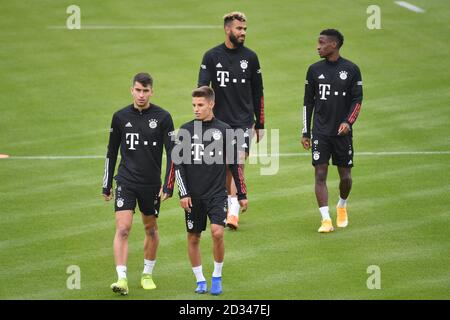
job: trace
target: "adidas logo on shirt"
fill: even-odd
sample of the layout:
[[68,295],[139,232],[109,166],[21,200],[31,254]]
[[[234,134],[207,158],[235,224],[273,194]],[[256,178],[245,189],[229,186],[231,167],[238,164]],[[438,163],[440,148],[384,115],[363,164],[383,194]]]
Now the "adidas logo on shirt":
[[126,127],[132,127],[132,125],[129,121],[125,126]]
[[325,79],[324,75],[322,74],[317,78],[320,79]]

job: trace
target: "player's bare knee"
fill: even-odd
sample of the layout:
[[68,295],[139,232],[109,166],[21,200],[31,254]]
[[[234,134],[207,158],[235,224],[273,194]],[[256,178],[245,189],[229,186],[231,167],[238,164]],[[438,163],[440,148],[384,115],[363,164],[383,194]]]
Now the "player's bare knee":
[[316,171],[315,177],[316,183],[325,183],[327,178],[327,172],[322,170],[317,170],[319,171]]
[[221,241],[223,239],[224,233],[223,229],[216,228],[218,229],[211,230],[212,237],[214,241]]
[[196,233],[188,233],[188,240],[189,244],[196,245],[198,245],[200,243],[201,235]]
[[317,164],[315,167],[315,179],[316,183],[325,183],[327,178],[328,169],[328,165],[326,164]]
[[315,177],[316,183],[325,183],[326,181],[326,175],[316,175],[316,179]]
[[154,239],[158,236],[158,231],[156,227],[157,226],[151,225],[146,225],[145,227],[145,231],[146,235],[150,236],[153,240]]
[[116,232],[118,236],[122,239],[127,239],[129,235],[130,231],[130,227],[126,226],[119,226]]

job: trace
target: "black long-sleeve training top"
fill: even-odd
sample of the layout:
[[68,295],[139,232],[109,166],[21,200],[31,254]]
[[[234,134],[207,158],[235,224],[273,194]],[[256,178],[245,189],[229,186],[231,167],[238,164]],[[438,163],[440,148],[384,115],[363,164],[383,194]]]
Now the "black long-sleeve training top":
[[198,86],[209,86],[210,84],[215,92],[215,102],[214,113],[215,117],[233,127],[245,127],[250,128],[254,123],[256,129],[264,129],[264,102],[262,74],[258,58],[256,53],[244,46],[234,49],[227,48],[224,43],[211,49],[205,53],[201,64],[198,79]]
[[226,166],[230,167],[237,189],[238,199],[246,199],[246,187],[242,167],[237,161],[237,155],[234,154],[234,130],[227,124],[215,118],[210,121],[193,120],[183,125],[178,132],[176,144],[173,149],[172,159],[175,165],[175,177],[179,188],[180,198],[190,197],[197,199],[209,199],[218,196],[227,196],[226,183]]
[[120,183],[131,184],[139,186],[161,186],[161,170],[163,147],[165,148],[167,157],[167,167],[164,188],[164,192],[172,195],[173,187],[173,180],[169,177],[174,174],[174,169],[171,163],[171,152],[173,145],[171,137],[174,133],[174,128],[171,116],[167,111],[158,106],[153,104],[147,109],[140,111],[132,104],[118,111],[113,115],[110,132],[108,148],[105,163],[105,167],[102,193],[109,195],[111,187],[117,159],[119,146],[120,147],[121,159],[115,179]]
[[304,97],[303,118],[303,137],[311,137],[311,125],[312,115],[314,114],[312,133],[321,135],[332,136],[337,136],[339,125],[346,121],[351,127],[358,117],[361,107],[363,97],[362,80],[360,71],[357,65],[346,59],[340,57],[337,61],[333,62],[322,60],[310,66],[307,72]]

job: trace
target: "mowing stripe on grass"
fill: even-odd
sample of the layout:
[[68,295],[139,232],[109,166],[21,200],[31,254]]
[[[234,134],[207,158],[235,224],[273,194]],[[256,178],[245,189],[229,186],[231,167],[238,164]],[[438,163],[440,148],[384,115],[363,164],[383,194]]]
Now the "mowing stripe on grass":
[[[384,152],[383,151],[379,152],[356,152],[355,154],[358,156],[400,156],[423,155],[450,155],[450,151],[388,151]],[[94,155],[82,155],[80,156],[11,156],[4,158],[0,158],[0,159],[19,160],[60,160],[83,159],[104,159],[106,156]],[[250,154],[250,157],[285,157],[310,156],[310,152],[301,152],[297,153],[262,154],[254,155]]]
[[[217,25],[81,25],[80,28],[81,30],[85,29],[86,30],[152,30],[150,29],[164,30],[197,29],[219,29],[224,27]],[[46,27],[48,29],[66,29],[68,30],[67,26],[51,25]]]

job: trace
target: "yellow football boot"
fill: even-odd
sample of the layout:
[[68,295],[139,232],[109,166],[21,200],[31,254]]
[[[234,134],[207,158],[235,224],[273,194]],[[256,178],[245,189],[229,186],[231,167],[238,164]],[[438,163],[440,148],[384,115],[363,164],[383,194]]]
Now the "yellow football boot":
[[229,228],[233,230],[237,230],[238,228],[238,216],[233,215],[229,214],[227,218],[226,224]]
[[120,278],[117,282],[112,284],[111,287],[112,291],[121,295],[128,295],[128,290],[127,279],[125,278]]
[[336,224],[337,222],[337,227],[343,228],[348,226],[348,220],[347,211],[345,207],[344,208],[340,207],[337,207],[337,219]]
[[334,226],[333,228],[332,221],[329,219],[325,219],[323,220],[322,221],[321,226],[318,230],[319,233],[328,233],[334,231]]
[[152,274],[147,274],[143,273],[141,279],[141,285],[145,290],[149,290],[156,289],[156,286],[152,278]]

